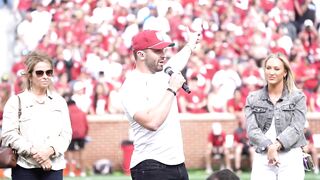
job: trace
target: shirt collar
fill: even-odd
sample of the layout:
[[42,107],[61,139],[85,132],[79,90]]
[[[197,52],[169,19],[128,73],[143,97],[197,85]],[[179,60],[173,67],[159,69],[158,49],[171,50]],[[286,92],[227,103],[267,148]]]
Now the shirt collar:
[[48,89],[47,92],[47,96],[51,101],[53,99],[53,95],[52,91]]
[[[48,89],[47,92],[47,99],[52,100],[54,96],[53,97],[53,92],[52,91]],[[32,100],[32,96],[33,98],[34,96],[31,91],[28,90],[27,93],[30,95],[27,97],[31,97]],[[29,101],[32,102],[34,101]]]

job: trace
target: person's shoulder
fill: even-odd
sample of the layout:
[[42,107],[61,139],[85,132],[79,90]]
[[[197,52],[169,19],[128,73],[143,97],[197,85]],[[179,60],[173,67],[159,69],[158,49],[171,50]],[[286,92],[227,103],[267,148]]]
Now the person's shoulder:
[[302,90],[298,89],[295,89],[291,91],[286,94],[287,99],[286,97],[286,99],[289,101],[293,101],[291,100],[295,101],[299,100],[303,98],[306,98],[306,96],[304,92]]
[[12,96],[16,96],[23,97],[28,96],[26,97],[30,96],[30,92],[27,90],[23,90],[25,91],[22,91]]
[[16,94],[12,94],[9,98],[6,103],[6,106],[17,106],[19,102],[19,98],[20,100],[21,105],[22,103],[25,104],[31,102],[28,98],[30,98],[30,94],[29,96],[25,91],[21,92],[20,92]]
[[138,76],[142,73],[137,72],[139,71],[135,69],[133,70],[131,70],[127,72],[126,76],[125,81],[133,79],[138,78]]
[[29,99],[33,96],[30,96],[30,92],[27,90],[25,90],[23,91],[11,96],[10,98],[14,99],[18,99],[18,98],[22,101],[29,101]]
[[12,94],[14,95],[11,95],[8,99],[6,104],[10,104],[12,101],[16,102],[18,98],[18,95],[16,94]]
[[50,91],[50,93],[48,93],[48,98],[55,101],[60,102],[66,102],[64,98],[58,93],[54,91]]
[[126,87],[131,85],[131,84],[135,82],[139,79],[138,74],[136,70],[131,70],[133,71],[130,71],[127,73],[121,88],[122,89]]
[[291,93],[291,96],[298,96],[299,97],[306,96],[304,92],[302,90],[298,89],[295,90],[294,89]]

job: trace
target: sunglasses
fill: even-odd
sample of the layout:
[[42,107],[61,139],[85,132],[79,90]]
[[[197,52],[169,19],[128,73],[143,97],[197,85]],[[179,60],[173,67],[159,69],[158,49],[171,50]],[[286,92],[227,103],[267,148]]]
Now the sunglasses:
[[42,77],[44,74],[45,72],[46,76],[51,77],[53,76],[53,70],[49,70],[45,71],[41,70],[36,70],[35,73],[37,77]]

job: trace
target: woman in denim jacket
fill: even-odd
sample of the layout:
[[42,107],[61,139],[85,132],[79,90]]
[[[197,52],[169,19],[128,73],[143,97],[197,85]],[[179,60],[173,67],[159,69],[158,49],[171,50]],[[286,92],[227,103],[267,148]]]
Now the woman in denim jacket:
[[293,74],[286,57],[281,54],[272,54],[264,60],[263,66],[267,85],[260,89],[249,94],[246,101],[245,112],[247,123],[247,131],[251,145],[255,147],[256,153],[254,157],[251,176],[251,180],[303,180],[305,175],[304,168],[302,161],[302,151],[301,146],[306,145],[306,140],[304,136],[303,131],[306,120],[306,113],[307,109],[305,96],[301,91],[296,88],[294,81]]

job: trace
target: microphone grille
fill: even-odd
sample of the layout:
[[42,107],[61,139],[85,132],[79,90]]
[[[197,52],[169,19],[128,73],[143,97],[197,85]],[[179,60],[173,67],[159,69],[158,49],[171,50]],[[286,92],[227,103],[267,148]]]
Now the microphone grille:
[[170,72],[172,68],[169,66],[165,68],[164,71],[165,73],[169,73]]

